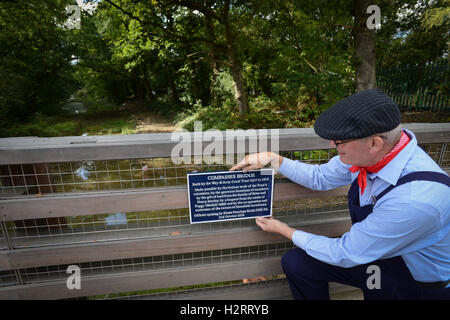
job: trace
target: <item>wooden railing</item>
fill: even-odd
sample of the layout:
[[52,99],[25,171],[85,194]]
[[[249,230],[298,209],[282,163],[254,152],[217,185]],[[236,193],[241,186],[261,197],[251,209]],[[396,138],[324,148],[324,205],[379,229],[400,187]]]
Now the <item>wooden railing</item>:
[[[175,165],[170,161],[171,151],[178,141],[171,141],[171,133],[119,136],[40,138],[33,137],[0,139],[0,224],[0,299],[58,299],[80,297],[109,298],[182,299],[186,297],[197,299],[266,299],[289,298],[289,290],[280,265],[280,257],[293,246],[281,236],[263,232],[255,225],[253,219],[193,225],[189,224],[186,173],[195,170],[227,170],[227,165]],[[333,237],[341,236],[350,226],[345,198],[348,188],[344,187],[324,192],[313,191],[287,181],[277,173],[274,191],[274,216],[290,225],[306,231]],[[280,129],[278,143],[281,154],[310,163],[324,163],[337,153],[329,149],[329,143],[315,135],[312,129]],[[446,147],[450,137],[450,123],[440,124],[408,124],[404,126],[416,134],[419,142],[432,157],[447,171],[450,166],[450,150]],[[68,289],[67,280],[71,274],[66,272],[69,265],[75,265],[81,269],[81,289]],[[190,133],[193,145],[197,141],[194,133]],[[264,279],[260,281],[242,280],[253,278]],[[201,141],[204,148],[209,142]]]

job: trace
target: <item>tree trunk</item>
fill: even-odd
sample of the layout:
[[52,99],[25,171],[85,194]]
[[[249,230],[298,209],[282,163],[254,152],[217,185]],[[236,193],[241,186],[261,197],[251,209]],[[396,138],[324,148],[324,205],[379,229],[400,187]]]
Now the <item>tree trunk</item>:
[[353,33],[355,44],[355,54],[356,92],[374,88],[376,87],[376,72],[375,67],[376,63],[375,46],[375,31],[368,28],[366,24],[368,14],[366,12],[367,8],[372,2],[368,0],[355,0],[354,3],[355,15]]
[[230,47],[230,56],[232,67],[232,71],[233,85],[235,93],[235,98],[237,101],[239,108],[239,114],[244,114],[249,111],[248,98],[245,89],[245,87],[239,61],[236,55],[235,49]]
[[153,101],[153,91],[151,87],[150,82],[148,78],[146,63],[144,62],[142,65],[141,69],[143,76],[144,85],[143,92],[144,90],[143,97],[144,103],[148,101],[151,104]]
[[177,90],[174,79],[172,75],[170,75],[169,78],[170,94],[171,101],[173,105],[180,105],[180,103]]
[[[216,54],[214,46],[211,46],[209,53],[209,56],[212,69],[212,75],[210,87],[210,102],[211,100],[214,105],[217,103],[217,97],[215,87],[217,84],[217,79],[219,72],[218,65],[216,59]],[[216,38],[214,27],[211,16],[207,15],[205,17],[206,25],[210,39],[210,41],[214,42]]]
[[229,13],[230,1],[228,0],[225,3],[225,8],[223,16],[227,43],[228,50],[228,54],[231,64],[233,83],[235,94],[235,98],[237,101],[239,109],[239,114],[246,114],[249,110],[248,98],[246,92],[239,60],[237,56],[236,48],[234,38],[229,20]]

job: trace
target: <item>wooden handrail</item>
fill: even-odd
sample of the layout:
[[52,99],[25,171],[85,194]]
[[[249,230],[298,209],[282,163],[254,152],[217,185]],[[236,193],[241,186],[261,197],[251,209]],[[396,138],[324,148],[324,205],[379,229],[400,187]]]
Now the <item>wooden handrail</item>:
[[[170,157],[173,148],[180,141],[171,141],[172,133],[155,133],[153,134],[146,134],[103,136],[40,138],[35,137],[9,138],[0,138],[0,165],[15,164],[94,160],[131,159],[165,157]],[[279,141],[279,151],[285,151],[329,149],[329,142],[317,136],[312,128],[292,128],[290,129],[276,129]],[[420,143],[434,143],[450,140],[450,123],[410,123],[403,126],[414,132]],[[223,143],[223,154],[236,153],[236,147],[231,150],[226,149],[227,141],[235,141],[235,136],[227,135],[225,131],[221,131],[221,137],[218,141]],[[190,136],[191,144],[202,143],[203,147],[201,149],[210,144],[210,141],[199,141],[194,132],[185,133]],[[270,150],[271,129],[267,130],[269,146],[267,150]],[[255,130],[257,138],[262,130]],[[191,148],[193,154],[195,154],[195,148]],[[246,152],[248,152],[248,144],[246,144]],[[241,134],[245,136],[245,132]]]

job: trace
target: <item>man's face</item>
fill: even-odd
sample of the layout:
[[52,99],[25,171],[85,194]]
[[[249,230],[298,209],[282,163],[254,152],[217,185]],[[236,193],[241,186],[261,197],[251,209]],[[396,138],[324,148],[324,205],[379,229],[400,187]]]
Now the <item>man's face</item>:
[[330,146],[338,150],[341,161],[345,164],[359,166],[368,166],[373,165],[374,160],[372,151],[370,147],[369,141],[362,139],[357,140],[341,141],[340,140],[334,141],[330,141]]

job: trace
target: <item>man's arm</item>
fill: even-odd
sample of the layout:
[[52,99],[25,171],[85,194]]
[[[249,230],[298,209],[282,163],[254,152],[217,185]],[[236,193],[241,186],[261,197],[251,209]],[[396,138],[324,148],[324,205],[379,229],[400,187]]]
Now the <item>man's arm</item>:
[[356,265],[368,263],[375,260],[388,258],[409,253],[428,246],[439,241],[443,237],[439,232],[439,211],[448,210],[448,200],[446,209],[437,209],[431,204],[424,201],[415,201],[411,198],[417,199],[421,196],[417,194],[407,197],[395,197],[395,193],[409,192],[408,187],[399,187],[389,195],[385,196],[384,203],[380,206],[362,222],[354,224],[349,231],[339,238],[330,238],[294,229],[276,219],[260,217],[256,218],[257,225],[264,231],[278,233],[289,239],[298,247],[304,250],[313,257],[327,263],[342,267],[352,267]]
[[341,162],[339,156],[335,156],[326,163],[321,165],[305,163],[297,160],[293,160],[286,158],[283,161],[278,171],[280,173],[292,181],[313,190],[329,190],[350,184],[352,181],[352,174],[348,169],[350,166]]
[[292,237],[294,244],[304,250],[310,255],[324,262],[342,267],[352,267],[359,264],[369,263],[378,259],[384,259],[406,254],[416,251],[434,244],[444,238],[440,229],[440,217],[442,212],[449,212],[449,192],[445,185],[430,185],[435,182],[415,181],[396,188],[383,197],[368,217],[361,222],[353,224],[350,230],[339,238],[330,238],[296,230]]
[[295,183],[299,184],[314,190],[328,190],[347,185],[351,183],[351,172],[347,169],[351,166],[343,164],[338,156],[333,157],[329,162],[321,165],[314,165],[292,160],[281,156],[272,152],[262,152],[248,155],[240,162],[231,168],[230,171],[241,170],[245,172],[262,168],[270,163],[273,168]]
[[285,223],[281,222],[278,220],[271,217],[267,218],[262,217],[258,217],[257,219],[256,217],[256,223],[262,230],[267,232],[278,233],[284,236],[290,240],[292,240],[293,234],[296,230],[296,229],[290,227]]

